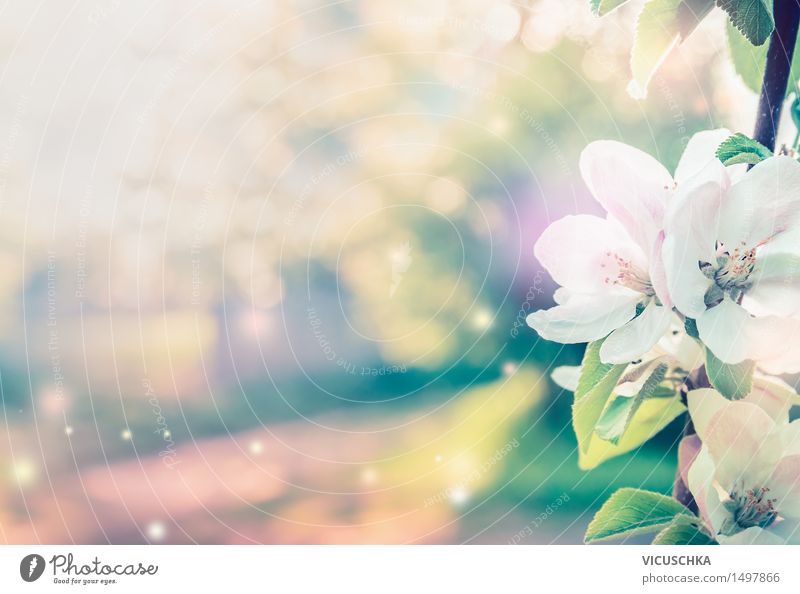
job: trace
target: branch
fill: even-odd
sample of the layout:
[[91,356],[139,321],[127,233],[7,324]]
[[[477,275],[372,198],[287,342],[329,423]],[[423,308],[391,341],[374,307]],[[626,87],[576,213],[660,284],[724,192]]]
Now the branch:
[[[754,135],[756,140],[774,152],[778,125],[782,108],[786,93],[800,20],[800,0],[775,0],[774,5],[775,28],[770,37]],[[697,504],[687,485],[683,481],[678,468],[673,487],[673,497],[697,514]],[[695,376],[687,380],[686,391],[697,388],[711,387],[704,367],[701,367]],[[687,412],[683,436],[687,437],[695,433],[691,418]]]
[[[698,514],[698,506],[693,496],[688,487],[684,482],[679,467],[676,471],[673,487],[673,497],[694,513]],[[685,387],[687,392],[693,389],[711,387],[704,365],[696,371],[690,378],[687,378]],[[687,410],[685,424],[683,433],[683,437],[688,437],[695,434],[695,430],[691,418]],[[686,393],[682,393],[682,401],[687,405]]]
[[754,136],[756,140],[773,151],[783,103],[786,95],[787,87],[800,19],[800,0],[775,0],[774,5],[775,28],[770,38],[757,114]]

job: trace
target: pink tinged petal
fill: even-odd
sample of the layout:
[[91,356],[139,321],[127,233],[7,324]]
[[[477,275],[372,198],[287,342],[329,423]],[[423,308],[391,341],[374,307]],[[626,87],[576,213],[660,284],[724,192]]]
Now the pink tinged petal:
[[[779,352],[768,357],[764,357],[758,361],[760,369],[766,373],[775,375],[786,374],[791,374],[800,372],[800,343],[796,337],[800,335],[798,332],[790,342],[785,344],[785,348]],[[784,320],[789,326],[797,331],[797,321],[784,318]]]
[[769,498],[775,500],[774,506],[780,516],[789,518],[800,519],[800,455],[792,455],[784,457],[778,462],[766,484],[769,489],[767,494]]
[[791,157],[779,155],[758,163],[739,181],[732,186],[721,209],[719,239],[729,250],[739,247],[753,247],[779,233],[795,226],[800,219],[800,164]]
[[657,160],[640,150],[616,141],[597,141],[589,144],[580,156],[580,168],[583,178],[596,200],[625,227],[632,238],[648,253],[661,226],[666,201],[672,190],[673,180],[669,173]]
[[778,235],[757,251],[755,267],[748,280],[752,283],[745,296],[743,304],[747,310],[756,315],[800,316],[800,228],[795,228]]
[[764,376],[758,376],[754,378],[752,391],[744,398],[744,402],[749,402],[760,407],[777,423],[787,423],[789,419],[789,410],[793,405],[798,403],[798,397],[794,389],[779,378]]
[[780,445],[785,455],[800,455],[800,420],[796,420],[778,429],[778,437],[780,441]]
[[716,262],[715,246],[718,223],[719,209],[723,194],[722,188],[716,183],[706,183],[690,191],[678,192],[671,203],[665,218],[665,237],[662,248],[662,253],[669,295],[676,308],[685,315],[696,318],[706,309],[705,294],[713,282],[700,270],[700,262]]
[[556,306],[547,310],[540,310],[530,314],[525,321],[544,339],[567,344],[588,342],[601,339],[633,318],[636,311],[636,306],[640,296],[631,292],[605,294],[601,297],[580,294],[571,296],[565,304]]
[[590,215],[570,215],[554,222],[546,228],[536,243],[534,249],[535,256],[558,284],[575,293],[600,293],[614,289],[622,266],[628,266],[646,279],[647,275],[647,260],[645,255],[616,222]]
[[716,156],[716,151],[720,144],[732,134],[726,128],[697,132],[689,141],[683,153],[676,169],[674,178],[679,187],[687,184],[698,185],[706,181],[721,181],[727,179],[726,169]]
[[702,440],[707,439],[712,419],[731,402],[726,399],[714,389],[706,388],[701,388],[689,392],[687,396],[687,402],[690,416],[693,422],[695,430]]
[[662,253],[665,236],[664,232],[660,231],[657,236],[650,259],[650,280],[656,295],[664,306],[671,310],[673,306],[669,293],[665,267]]
[[715,466],[707,447],[702,447],[689,468],[686,482],[697,504],[700,515],[713,534],[716,534],[730,514],[724,507],[713,484],[713,480],[715,473]]
[[800,337],[798,322],[790,319],[773,316],[753,317],[741,306],[726,296],[721,303],[707,310],[696,319],[698,331],[701,339],[717,358],[728,364],[736,364],[748,359],[761,361],[779,357],[784,350]]
[[668,330],[672,313],[670,309],[657,305],[651,300],[640,315],[610,334],[600,347],[600,358],[603,363],[629,363],[639,358],[651,349]]
[[765,482],[781,455],[780,441],[776,439],[769,439],[776,423],[759,407],[743,401],[731,401],[718,411],[709,422],[704,443],[716,465],[716,479],[725,491],[730,492],[734,485],[745,489],[764,486]]
[[689,486],[689,481],[688,476],[690,467],[691,467],[700,451],[702,444],[700,438],[696,435],[690,435],[683,438],[679,444],[678,453],[678,467],[681,478],[685,485]]

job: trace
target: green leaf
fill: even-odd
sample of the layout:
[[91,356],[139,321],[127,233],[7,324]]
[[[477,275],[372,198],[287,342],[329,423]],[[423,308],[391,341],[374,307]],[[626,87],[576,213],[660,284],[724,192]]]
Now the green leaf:
[[717,391],[730,400],[739,400],[751,393],[755,366],[755,361],[747,360],[735,365],[727,364],[721,361],[712,353],[710,349],[706,348],[706,372],[710,382]]
[[763,45],[774,29],[774,20],[772,10],[772,0],[716,0],[716,4],[728,13],[731,22],[753,45],[758,46]]
[[682,403],[679,397],[665,398],[656,398],[654,392],[654,397],[644,400],[632,418],[628,427],[616,445],[593,434],[590,438],[588,448],[578,448],[579,455],[578,464],[581,469],[588,470],[596,467],[605,461],[627,453],[639,447],[658,433],[676,418],[685,412],[686,408]]
[[708,534],[706,530],[699,525],[698,520],[689,518],[683,514],[676,516],[672,523],[658,533],[652,543],[655,545],[716,545],[720,544]]
[[581,373],[575,395],[573,407],[573,424],[580,450],[584,451],[588,449],[595,427],[617,382],[627,368],[627,364],[605,364],[600,361],[599,353],[603,340],[588,343],[581,365]]
[[589,525],[585,537],[587,543],[641,533],[654,532],[671,523],[677,515],[692,515],[690,510],[674,499],[658,493],[630,488],[624,488],[615,492],[598,511]]
[[687,334],[691,337],[695,339],[699,339],[699,332],[697,328],[696,321],[691,318],[685,318],[684,324],[684,328]]
[[768,45],[753,46],[729,21],[726,28],[730,54],[734,69],[748,87],[756,94],[760,93]]
[[575,401],[579,400],[584,396],[602,380],[610,371],[616,367],[614,364],[606,364],[601,362],[599,352],[604,339],[596,341],[587,344],[581,364],[581,370],[580,375],[575,393]]
[[618,7],[627,2],[629,0],[590,0],[590,4],[592,12],[595,16],[603,16]]
[[772,156],[772,151],[757,141],[741,133],[736,133],[722,142],[715,153],[718,159],[726,166],[742,163],[755,164]]
[[690,35],[695,28],[714,6],[714,0],[647,0],[638,18],[631,58],[632,79],[629,91],[634,97],[644,97],[652,76],[673,48]]
[[617,396],[609,402],[597,423],[595,429],[596,434],[601,438],[617,445],[629,426],[634,415],[644,400],[651,397],[664,379],[668,366],[664,363],[659,363],[646,380],[637,394],[631,397]]

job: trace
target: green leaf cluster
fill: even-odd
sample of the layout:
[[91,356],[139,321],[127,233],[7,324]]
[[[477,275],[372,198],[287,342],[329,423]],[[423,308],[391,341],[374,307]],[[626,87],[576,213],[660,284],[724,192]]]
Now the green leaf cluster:
[[748,164],[755,164],[772,156],[772,151],[757,141],[741,133],[736,133],[721,143],[716,152],[717,158],[726,166],[745,163]]
[[[605,364],[600,361],[599,353],[602,340],[588,344],[581,366],[581,373],[575,393],[573,408],[573,425],[578,442],[579,466],[584,469],[594,468],[606,460],[626,453],[638,447],[651,438],[678,416],[685,411],[674,385],[664,380],[670,368],[666,363],[653,362],[639,367],[622,364]],[[637,393],[632,396],[616,394],[616,388],[621,381],[633,381],[634,376],[641,378],[647,376]]]
[[[715,6],[725,11],[729,18],[728,32],[730,41],[732,59],[737,70],[749,86],[757,91],[760,86],[766,52],[766,41],[774,29],[774,19],[771,0],[646,0],[637,19],[631,58],[632,79],[630,89],[631,95],[643,97],[652,77],[671,51],[688,37]],[[590,7],[595,15],[602,16],[624,4],[628,0],[590,0]]]
[[687,508],[672,498],[655,492],[631,488],[624,488],[615,492],[598,511],[589,525],[585,535],[585,542],[589,543],[639,534],[658,532],[653,544],[716,544],[715,540],[709,535],[698,518]]

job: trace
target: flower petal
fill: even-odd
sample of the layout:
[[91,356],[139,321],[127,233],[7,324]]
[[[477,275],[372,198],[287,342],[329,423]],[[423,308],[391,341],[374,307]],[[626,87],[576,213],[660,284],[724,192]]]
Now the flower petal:
[[718,223],[719,209],[723,195],[723,189],[717,183],[706,183],[690,191],[676,193],[665,217],[665,237],[662,248],[662,253],[670,298],[680,312],[695,319],[706,309],[704,295],[713,282],[700,270],[700,262],[715,262],[715,245]]
[[757,252],[755,269],[750,275],[748,280],[752,283],[745,296],[742,306],[755,315],[796,316],[800,314],[800,227],[779,234]]
[[800,334],[800,330],[796,319],[791,319],[783,318],[784,322],[790,327],[786,329],[786,334],[792,334],[793,336],[788,343],[784,343],[784,349],[777,353],[773,353],[771,356],[761,358],[758,363],[761,370],[769,374],[775,375],[795,373],[800,372],[800,343],[797,338]]
[[718,543],[725,545],[778,545],[787,544],[785,540],[771,530],[753,526],[731,536],[718,536]]
[[777,377],[759,375],[754,378],[752,391],[743,400],[755,404],[761,408],[777,423],[789,423],[789,410],[793,405],[798,404],[798,396],[794,389],[785,382]]
[[648,253],[661,226],[666,201],[673,187],[673,181],[668,171],[654,158],[640,150],[616,141],[605,140],[590,143],[582,153],[580,159],[580,168],[583,178],[596,200],[625,227],[632,238]]
[[678,465],[679,473],[685,485],[689,485],[688,473],[691,467],[698,455],[702,446],[700,438],[696,435],[688,435],[681,439],[678,450]]
[[559,366],[554,369],[551,374],[551,378],[556,385],[566,390],[574,392],[578,386],[581,370],[581,366]]
[[716,151],[721,143],[731,135],[729,130],[722,128],[698,132],[691,137],[680,159],[674,175],[675,180],[679,187],[688,183],[696,184],[711,180],[717,181],[726,177],[725,168],[716,156]]
[[653,351],[652,356],[667,356],[676,362],[679,367],[687,371],[693,371],[705,363],[705,353],[702,346],[685,332],[683,321],[674,313],[670,330],[660,339]]
[[629,363],[639,358],[651,349],[668,330],[672,313],[670,309],[656,304],[652,299],[642,313],[631,321],[611,333],[601,346],[599,354],[602,363]]
[[713,389],[709,388],[700,388],[689,392],[687,396],[687,402],[691,418],[696,432],[704,442],[708,435],[709,428],[712,420],[730,401],[724,398],[720,393]]
[[780,540],[780,544],[800,544],[800,523],[797,519],[791,518],[782,518],[777,521],[768,527],[767,532]]
[[545,310],[539,310],[528,315],[526,322],[544,339],[567,344],[590,342],[604,337],[633,318],[639,296],[628,292],[607,294],[601,298],[591,295],[575,294],[564,304]]
[[785,455],[800,455],[800,420],[797,420],[778,428],[778,437],[781,443],[781,447]]
[[768,495],[771,499],[775,499],[775,508],[782,517],[788,517],[800,520],[800,455],[790,455],[780,459],[767,482],[769,490]]
[[715,463],[717,481],[727,492],[731,491],[734,484],[739,484],[747,488],[763,486],[782,453],[779,439],[768,439],[775,426],[774,421],[759,407],[750,403],[739,401],[728,401],[712,418],[708,424],[703,441]]
[[592,293],[605,292],[618,286],[613,284],[620,272],[620,261],[627,262],[644,277],[648,273],[647,257],[616,222],[590,215],[570,215],[554,222],[546,228],[536,243],[534,249],[535,255],[557,283],[576,293]]
[[731,249],[741,246],[753,247],[787,229],[794,227],[800,219],[800,164],[789,156],[779,155],[765,160],[757,164],[730,188],[721,209],[719,233],[718,240]]
[[754,360],[769,359],[780,356],[788,344],[800,337],[797,321],[775,316],[753,317],[741,306],[726,296],[721,303],[707,310],[696,318],[698,331],[701,339],[714,355],[725,363],[736,364],[748,359]]
[[687,473],[687,484],[698,506],[699,511],[707,526],[716,534],[730,514],[723,505],[713,485],[713,481],[715,473],[715,464],[709,453],[708,448],[704,446],[695,457]]
[[656,295],[664,306],[672,311],[673,303],[670,297],[662,251],[665,238],[664,232],[660,231],[657,236],[653,248],[650,259],[650,270],[649,272],[650,280]]

